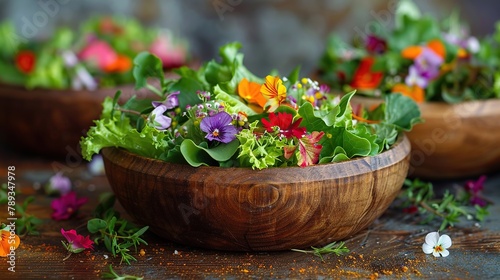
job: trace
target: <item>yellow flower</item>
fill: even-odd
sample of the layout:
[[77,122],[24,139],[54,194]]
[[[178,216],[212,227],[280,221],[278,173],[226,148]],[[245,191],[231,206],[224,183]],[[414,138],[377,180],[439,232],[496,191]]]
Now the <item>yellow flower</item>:
[[0,230],[0,257],[6,257],[10,252],[12,247],[14,250],[19,246],[20,242],[20,241],[19,237],[15,234],[11,235],[11,231],[8,228]]
[[286,97],[286,88],[283,84],[282,80],[278,77],[274,77],[269,75],[266,78],[265,83],[261,87],[260,91],[268,100],[265,106],[270,106],[268,110],[269,112],[273,112],[285,101]]

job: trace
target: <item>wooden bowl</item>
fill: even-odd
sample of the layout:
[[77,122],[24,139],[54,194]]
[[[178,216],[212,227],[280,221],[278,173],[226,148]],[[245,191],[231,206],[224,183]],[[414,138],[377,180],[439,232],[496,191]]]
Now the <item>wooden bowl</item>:
[[27,90],[24,87],[0,84],[0,131],[2,131],[0,139],[6,146],[28,154],[33,153],[48,157],[75,161],[80,153],[79,143],[80,139],[93,124],[93,120],[99,119],[102,109],[102,102],[107,95],[113,97],[118,89],[122,90],[122,101],[134,94],[142,96],[145,92],[136,92],[133,86],[125,86],[118,88],[109,88],[92,91],[82,90],[78,91],[72,90],[64,90],[42,89]]
[[[470,101],[454,104],[450,104],[442,102],[430,102],[418,104],[425,122],[417,125],[407,134],[411,143],[412,151],[411,164],[408,176],[429,179],[446,179],[472,177],[500,170],[500,99],[488,99],[490,100]],[[366,105],[371,105],[381,102],[380,99],[366,98],[357,96],[352,99],[354,103],[360,102]]]
[[409,168],[410,143],[404,134],[391,149],[373,157],[365,157],[344,162],[312,166],[303,168],[297,167],[275,168],[256,170],[246,168],[192,167],[187,165],[173,164],[138,156],[119,148],[107,148],[102,151],[107,178],[117,198],[128,214],[141,223],[149,226],[154,233],[171,241],[191,246],[222,250],[241,251],[271,251],[322,245],[348,237],[367,227],[384,212],[399,193]]

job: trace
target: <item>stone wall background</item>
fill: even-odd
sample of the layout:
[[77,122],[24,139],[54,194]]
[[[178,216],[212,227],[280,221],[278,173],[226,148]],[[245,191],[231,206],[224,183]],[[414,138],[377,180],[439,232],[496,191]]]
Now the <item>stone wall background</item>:
[[[146,25],[162,27],[170,29],[177,35],[187,39],[194,55],[204,60],[216,57],[219,46],[227,42],[238,41],[244,43],[245,63],[256,74],[263,75],[274,69],[286,74],[297,65],[302,65],[302,75],[313,70],[324,48],[328,34],[336,33],[346,38],[360,34],[373,27],[373,23],[378,21],[384,25],[392,22],[395,0],[326,0],[322,1],[300,0],[133,0],[0,0],[0,20],[13,20],[20,36],[27,37],[33,36],[40,37],[48,37],[57,25],[68,25],[74,27],[92,15],[103,14],[120,14],[136,18]],[[436,1],[421,0],[415,2],[423,12],[442,18],[450,14],[453,9],[458,9],[463,19],[469,22],[472,33],[480,36],[494,31],[494,23],[500,19],[500,2],[496,0],[483,0],[479,1],[461,0],[457,1],[447,0]],[[28,32],[30,22],[35,28],[36,32]]]

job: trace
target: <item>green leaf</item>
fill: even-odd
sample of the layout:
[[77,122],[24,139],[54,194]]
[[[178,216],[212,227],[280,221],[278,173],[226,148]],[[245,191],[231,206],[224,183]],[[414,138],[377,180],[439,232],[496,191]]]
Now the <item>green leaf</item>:
[[133,74],[136,84],[135,88],[138,89],[146,87],[148,78],[158,78],[163,85],[165,79],[163,70],[162,61],[156,56],[148,52],[140,52],[134,59],[134,63]]
[[185,139],[182,143],[180,147],[181,152],[184,157],[189,164],[194,167],[198,167],[204,165],[210,165],[207,163],[212,163],[211,165],[214,165],[214,161],[219,162],[227,161],[235,154],[238,149],[239,145],[239,140],[234,140],[228,143],[221,143],[214,148],[210,149],[196,144],[190,139]]
[[204,85],[196,79],[188,77],[183,77],[169,86],[168,92],[172,92],[179,91],[182,93],[178,95],[179,107],[183,109],[188,105],[194,106],[193,105],[201,103],[201,101],[197,95],[197,91],[204,91],[205,89]]
[[96,233],[107,228],[108,225],[107,222],[101,219],[97,218],[93,218],[87,222],[87,229],[88,229],[90,233]]
[[228,113],[234,113],[243,112],[247,114],[249,116],[251,116],[256,114],[253,110],[235,96],[227,93],[220,88],[218,84],[214,88],[215,99],[219,101],[224,102],[225,106],[227,107],[226,110]]
[[385,123],[394,125],[398,128],[407,131],[411,130],[412,126],[423,121],[420,117],[420,111],[417,104],[410,98],[399,94],[389,94],[385,96],[386,109],[385,107]]

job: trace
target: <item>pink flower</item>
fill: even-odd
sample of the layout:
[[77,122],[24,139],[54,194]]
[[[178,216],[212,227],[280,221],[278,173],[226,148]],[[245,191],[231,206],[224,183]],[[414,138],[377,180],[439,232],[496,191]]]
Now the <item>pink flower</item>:
[[156,39],[151,45],[149,51],[153,54],[157,56],[162,62],[164,68],[174,68],[179,67],[185,64],[186,60],[186,49],[181,45],[175,45],[169,36],[161,35],[156,38]]
[[85,197],[81,198],[77,198],[76,193],[72,191],[52,201],[51,206],[54,211],[52,215],[52,219],[57,220],[66,220],[76,214],[79,208],[89,200]]
[[118,58],[118,54],[114,50],[107,42],[98,40],[92,40],[81,50],[78,56],[81,60],[92,63],[100,69],[104,70],[114,63]]
[[72,229],[73,230],[65,231],[62,227],[61,230],[61,234],[66,238],[67,242],[67,243],[63,241],[63,244],[67,250],[71,253],[77,253],[81,252],[86,249],[93,249],[93,245],[94,241],[90,240],[89,236],[84,237],[84,236],[77,234],[76,230]]

